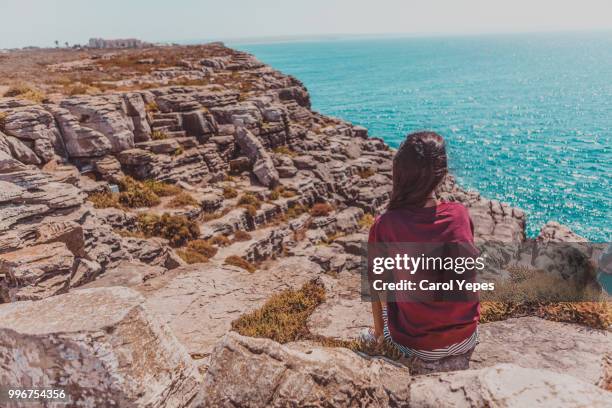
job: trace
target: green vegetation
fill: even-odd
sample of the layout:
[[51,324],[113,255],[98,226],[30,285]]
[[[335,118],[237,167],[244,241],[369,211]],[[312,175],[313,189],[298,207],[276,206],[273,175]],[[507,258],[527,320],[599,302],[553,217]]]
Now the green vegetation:
[[227,257],[224,262],[226,264],[236,266],[246,270],[251,273],[255,272],[256,268],[257,267],[245,259],[241,257],[236,255],[232,255],[232,256]]

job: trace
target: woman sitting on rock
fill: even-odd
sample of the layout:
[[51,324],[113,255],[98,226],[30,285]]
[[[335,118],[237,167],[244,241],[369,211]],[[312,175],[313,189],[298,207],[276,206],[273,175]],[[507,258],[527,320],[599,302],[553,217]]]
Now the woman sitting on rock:
[[[472,223],[466,208],[461,203],[437,201],[435,191],[447,174],[447,159],[443,137],[433,132],[419,132],[408,135],[396,153],[393,162],[393,189],[387,211],[376,219],[369,232],[369,250],[381,251],[381,247],[403,247],[407,250],[434,245],[441,249],[438,255],[449,256],[476,256]],[[477,343],[478,335],[477,329],[480,313],[480,307],[476,295],[465,301],[447,301],[444,293],[438,292],[423,300],[394,292],[395,296],[404,296],[403,300],[396,298],[390,301],[388,291],[384,293],[371,290],[374,327],[363,335],[365,341],[387,341],[408,359],[413,372],[445,371],[455,369],[466,368],[471,353]],[[439,272],[419,271],[409,276],[418,284],[421,279],[440,280]],[[405,277],[392,270],[388,280],[397,282]],[[420,248],[417,253],[409,254],[414,257],[422,256]],[[371,269],[369,273],[370,285],[373,278]]]

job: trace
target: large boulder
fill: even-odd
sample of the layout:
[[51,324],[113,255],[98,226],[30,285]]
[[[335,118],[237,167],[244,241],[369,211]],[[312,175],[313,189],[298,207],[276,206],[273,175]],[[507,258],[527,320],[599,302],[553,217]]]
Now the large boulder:
[[[92,129],[101,133],[110,141],[112,152],[117,153],[134,147],[134,123],[131,118],[126,113],[125,101],[122,95],[118,94],[112,94],[101,96],[81,96],[68,98],[61,101],[60,106],[66,109],[76,117],[81,125],[87,128]],[[137,109],[135,103],[140,95],[130,98],[130,112],[134,113],[135,117],[139,120],[142,112],[138,113],[134,112],[131,108]],[[143,106],[137,110],[145,110]],[[140,131],[147,131],[144,128]]]
[[274,407],[299,406],[376,407],[399,406],[409,398],[410,376],[407,369],[377,360],[367,360],[346,349],[316,348],[301,350],[283,346],[271,340],[244,337],[230,332],[216,347],[211,357],[211,364],[207,371],[204,381],[205,405],[219,407],[259,407],[263,406]]
[[144,100],[140,93],[133,92],[124,94],[125,108],[125,112],[132,121],[134,128],[133,132],[134,134],[134,142],[140,142],[150,140],[151,136],[151,129],[147,119],[147,114]]
[[[4,132],[8,135],[33,143],[35,152],[42,158],[49,158],[56,154],[64,155],[64,148],[60,132],[52,114],[42,106],[30,104],[30,105],[14,106],[7,111],[8,115],[4,120]],[[14,100],[15,105],[21,105],[21,103]],[[9,101],[8,105],[13,105]]]
[[37,300],[67,291],[70,278],[73,270],[74,257],[63,242],[52,243],[27,247],[16,251],[0,254],[0,274],[8,277],[9,290],[8,295],[11,300]]
[[89,157],[101,157],[108,153],[112,150],[112,146],[108,138],[100,132],[92,128],[83,126],[81,122],[72,114],[66,109],[54,107],[52,111],[60,127],[63,139],[68,156],[72,158]]
[[164,325],[160,324],[141,304],[143,298],[128,288],[114,288],[86,289],[36,302],[17,302],[0,306],[0,384],[17,384],[22,387],[43,387],[64,389],[70,398],[70,406],[78,407],[122,406],[137,407],[200,407],[200,375],[186,352]]
[[37,165],[41,163],[41,161],[35,153],[31,149],[18,139],[14,137],[10,136],[6,136],[5,139],[8,145],[13,156],[21,162],[25,164],[32,164]]
[[273,160],[264,147],[259,139],[254,135],[245,127],[237,125],[234,137],[241,150],[249,159],[253,167],[253,172],[260,182],[267,187],[273,187],[279,183],[279,176],[278,172],[274,166]]

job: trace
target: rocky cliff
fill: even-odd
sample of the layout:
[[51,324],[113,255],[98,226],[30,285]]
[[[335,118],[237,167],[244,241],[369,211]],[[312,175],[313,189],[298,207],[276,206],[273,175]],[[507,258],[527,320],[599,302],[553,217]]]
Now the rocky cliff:
[[[557,343],[548,344],[536,327],[551,323],[539,319],[483,325],[484,340],[472,363],[480,370],[438,377],[411,378],[407,370],[379,360],[366,360],[346,350],[311,347],[310,352],[228,333],[233,320],[260,307],[273,294],[320,277],[326,289],[325,301],[307,320],[311,334],[347,341],[370,322],[368,304],[360,301],[359,250],[374,215],[382,210],[389,196],[392,152],[382,140],[369,136],[366,129],[311,111],[308,91],[297,79],[281,74],[247,54],[212,44],[198,47],[174,47],[72,56],[42,67],[52,79],[57,71],[88,86],[59,93],[52,80],[38,86],[49,94],[16,88],[0,101],[0,302],[0,331],[0,382],[69,388],[78,406],[93,406],[106,398],[121,406],[289,406],[311,405],[516,406],[532,398],[543,405],[609,406],[610,395],[594,387],[605,375],[600,362],[612,349],[603,332],[556,323]],[[437,192],[441,198],[462,202],[470,211],[478,241],[525,243],[525,214],[520,210],[462,189],[450,176]],[[576,241],[581,239],[553,222],[543,229],[540,239]],[[505,389],[500,384],[523,375],[533,376],[533,383],[515,382]],[[78,365],[61,365],[70,349]],[[526,346],[539,358],[524,359]],[[43,354],[49,354],[48,369],[42,365]],[[194,375],[197,366],[206,376]],[[24,361],[18,350],[28,350]],[[92,390],[90,379],[101,385]]]

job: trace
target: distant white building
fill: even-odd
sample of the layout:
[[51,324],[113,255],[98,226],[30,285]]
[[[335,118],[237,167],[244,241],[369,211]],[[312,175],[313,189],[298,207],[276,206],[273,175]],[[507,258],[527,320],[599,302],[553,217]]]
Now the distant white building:
[[90,48],[107,49],[139,48],[151,46],[151,44],[142,41],[137,39],[132,38],[126,39],[112,39],[94,38],[90,38],[88,45]]

